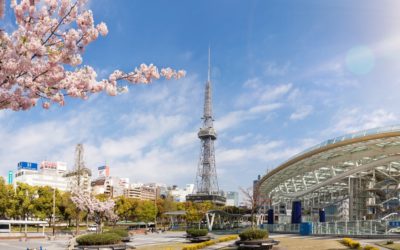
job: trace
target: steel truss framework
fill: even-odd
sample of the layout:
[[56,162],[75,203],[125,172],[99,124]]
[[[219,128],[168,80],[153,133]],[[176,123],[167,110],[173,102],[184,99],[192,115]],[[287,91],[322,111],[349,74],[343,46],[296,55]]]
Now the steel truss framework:
[[278,213],[282,213],[282,207],[287,211],[294,200],[302,200],[303,216],[310,216],[310,220],[316,220],[316,213],[323,208],[328,212],[328,220],[347,220],[380,219],[396,215],[399,210],[400,166],[400,126],[390,127],[364,131],[328,140],[290,159],[267,174],[260,181],[261,189],[271,200],[271,207]]

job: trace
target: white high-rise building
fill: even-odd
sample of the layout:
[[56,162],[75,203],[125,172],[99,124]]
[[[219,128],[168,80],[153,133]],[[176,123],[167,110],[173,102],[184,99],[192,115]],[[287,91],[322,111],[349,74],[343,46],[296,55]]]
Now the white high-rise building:
[[178,186],[173,186],[171,190],[169,190],[169,195],[173,197],[174,201],[181,202],[185,202],[186,200],[186,196],[193,193],[194,189],[194,184],[186,184],[185,188],[182,189],[177,187]]
[[235,191],[230,191],[226,192],[226,206],[233,206],[238,207],[239,205],[239,193]]
[[68,191],[68,184],[67,180],[64,176],[67,170],[67,166],[65,162],[55,162],[43,161],[40,165],[40,170],[37,163],[23,162],[18,163],[18,169],[15,174],[14,185],[18,183],[24,183],[28,184],[32,186],[49,186],[53,188],[56,188],[61,191]]

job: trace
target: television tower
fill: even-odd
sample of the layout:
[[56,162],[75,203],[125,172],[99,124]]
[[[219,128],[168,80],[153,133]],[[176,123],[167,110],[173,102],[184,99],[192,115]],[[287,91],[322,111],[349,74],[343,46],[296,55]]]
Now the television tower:
[[210,201],[219,205],[225,205],[226,198],[220,195],[217,177],[215,157],[214,142],[217,138],[216,132],[213,126],[212,101],[211,72],[210,53],[210,49],[209,47],[208,56],[208,76],[205,88],[204,109],[202,120],[203,120],[203,124],[198,133],[198,136],[201,141],[201,150],[199,162],[196,177],[196,194],[188,195],[187,200],[195,202]]

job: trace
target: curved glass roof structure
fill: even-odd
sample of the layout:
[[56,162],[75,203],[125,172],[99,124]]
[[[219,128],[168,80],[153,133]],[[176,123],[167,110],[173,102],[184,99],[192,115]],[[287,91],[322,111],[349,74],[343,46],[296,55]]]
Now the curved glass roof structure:
[[381,181],[388,179],[393,181],[393,183],[400,183],[400,125],[366,130],[334,138],[327,140],[292,157],[265,175],[259,182],[261,191],[269,195],[275,203],[285,200],[304,199],[316,197],[320,197],[325,195],[330,196],[329,201],[343,198],[343,194],[349,191],[349,178],[363,178],[363,176],[368,176],[368,181],[364,189],[369,185],[371,188]]

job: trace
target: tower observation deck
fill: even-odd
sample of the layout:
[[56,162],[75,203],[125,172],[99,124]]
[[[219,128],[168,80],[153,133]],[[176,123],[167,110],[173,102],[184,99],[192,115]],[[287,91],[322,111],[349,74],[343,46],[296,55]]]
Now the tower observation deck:
[[208,73],[208,77],[205,88],[204,111],[202,119],[203,120],[203,124],[198,133],[198,136],[201,141],[201,150],[196,179],[196,193],[188,195],[186,198],[188,201],[197,202],[211,201],[213,203],[219,205],[225,205],[226,198],[220,195],[218,184],[216,169],[215,158],[214,142],[217,138],[217,134],[213,126],[212,103],[212,93],[211,82],[210,51],[209,49]]

